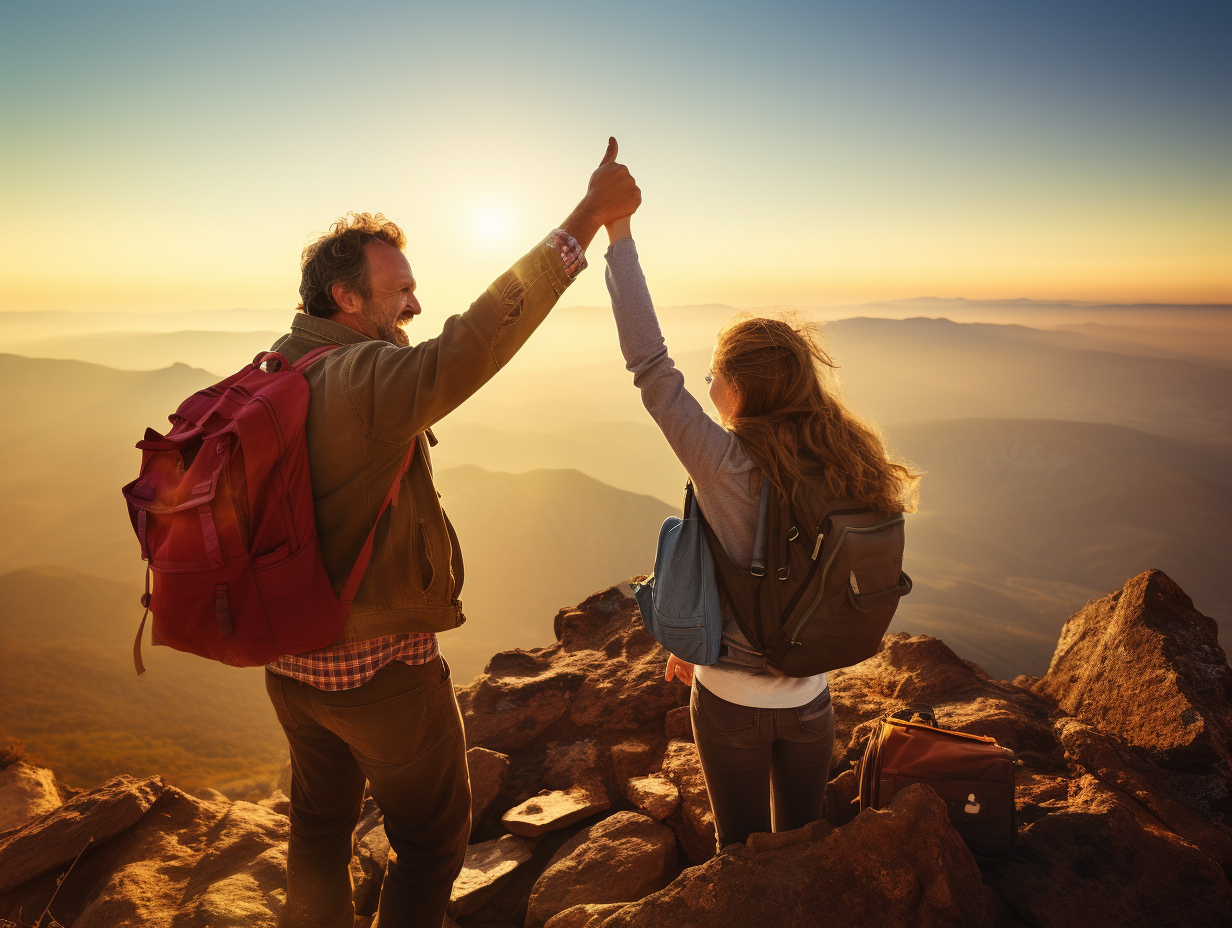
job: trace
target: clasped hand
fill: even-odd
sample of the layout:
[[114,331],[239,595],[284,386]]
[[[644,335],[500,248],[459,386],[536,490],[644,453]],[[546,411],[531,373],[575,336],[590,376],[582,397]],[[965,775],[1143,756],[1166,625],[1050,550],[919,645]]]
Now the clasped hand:
[[608,226],[611,234],[613,224],[624,221],[641,205],[641,192],[626,166],[615,161],[619,149],[615,137],[610,137],[606,152],[599,166],[591,175],[586,193],[582,200],[562,225],[574,238],[583,249],[587,248],[600,226]]

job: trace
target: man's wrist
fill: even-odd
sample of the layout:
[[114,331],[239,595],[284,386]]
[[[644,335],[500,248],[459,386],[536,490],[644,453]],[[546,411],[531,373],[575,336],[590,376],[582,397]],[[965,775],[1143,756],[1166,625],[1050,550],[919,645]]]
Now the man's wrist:
[[560,228],[572,235],[583,250],[588,248],[602,223],[590,209],[584,199],[560,225]]
[[572,281],[583,270],[588,266],[584,251],[573,235],[563,228],[557,228],[548,237],[545,243],[557,251],[562,261],[566,275]]

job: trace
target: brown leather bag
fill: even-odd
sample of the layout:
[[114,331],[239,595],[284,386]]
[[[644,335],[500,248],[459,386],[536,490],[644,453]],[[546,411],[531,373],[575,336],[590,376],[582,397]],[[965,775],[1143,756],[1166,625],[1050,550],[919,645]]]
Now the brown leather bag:
[[1014,811],[1014,752],[997,744],[994,738],[941,729],[930,706],[916,706],[883,718],[870,736],[857,770],[859,785],[859,809],[883,809],[899,791],[916,782],[934,788],[947,807],[951,822],[975,856],[997,859],[1010,855],[1016,831]]

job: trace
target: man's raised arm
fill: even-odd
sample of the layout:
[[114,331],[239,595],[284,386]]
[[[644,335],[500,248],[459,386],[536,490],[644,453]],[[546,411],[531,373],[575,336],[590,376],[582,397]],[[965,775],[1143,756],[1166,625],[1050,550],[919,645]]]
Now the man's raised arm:
[[574,277],[587,265],[583,254],[599,227],[634,212],[642,196],[626,166],[616,163],[617,143],[612,137],[600,166],[591,174],[586,194],[563,223],[491,284],[466,312],[447,318],[440,336],[402,349],[384,341],[369,341],[349,350],[341,361],[349,367],[344,376],[352,409],[374,439],[402,442],[424,430],[461,404],[504,366],[545,318]]

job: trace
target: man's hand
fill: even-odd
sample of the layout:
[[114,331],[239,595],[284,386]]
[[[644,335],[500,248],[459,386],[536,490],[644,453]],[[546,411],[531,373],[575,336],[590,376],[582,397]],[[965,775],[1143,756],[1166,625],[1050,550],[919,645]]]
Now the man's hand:
[[584,250],[588,247],[599,227],[631,215],[641,203],[641,193],[626,166],[615,162],[618,146],[615,137],[610,137],[607,150],[599,166],[591,175],[586,195],[560,227],[570,233]]

